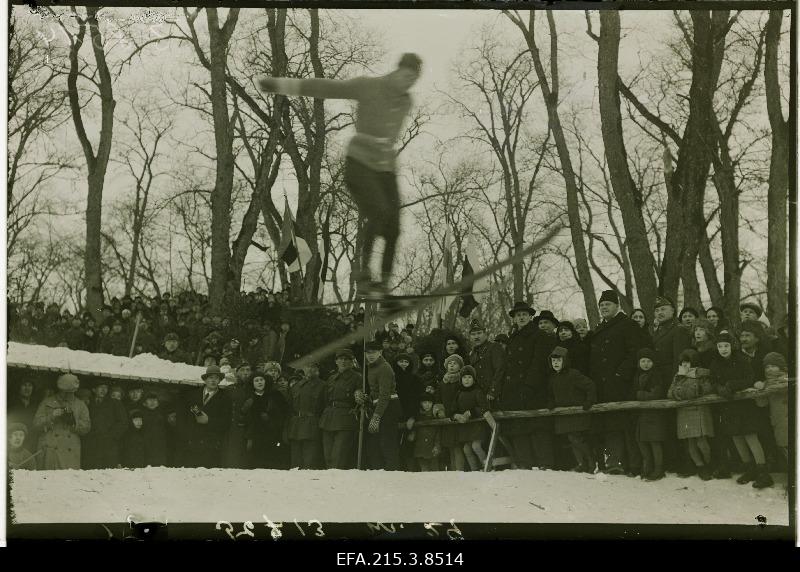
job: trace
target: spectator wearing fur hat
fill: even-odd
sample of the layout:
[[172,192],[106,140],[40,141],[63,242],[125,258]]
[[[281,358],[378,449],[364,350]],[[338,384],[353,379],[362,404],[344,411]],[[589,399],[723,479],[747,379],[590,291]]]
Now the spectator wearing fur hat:
[[8,468],[11,470],[36,470],[36,455],[32,454],[25,446],[25,442],[28,432],[27,426],[22,423],[16,422],[12,422],[8,424],[7,431],[8,436],[7,443],[7,454]]
[[320,419],[320,427],[322,431],[324,459],[327,469],[348,469],[352,467],[359,418],[355,395],[362,388],[362,377],[354,368],[355,357],[352,351],[345,348],[336,352],[336,361],[337,371],[327,380],[325,391],[326,406]]
[[[720,407],[720,431],[732,438],[741,460],[745,465],[745,471],[736,481],[742,484],[758,480],[759,486],[772,483],[766,468],[766,458],[758,436],[757,407],[752,400],[731,401]],[[718,354],[712,363],[711,371],[717,394],[730,400],[735,392],[753,387],[755,382],[751,360],[741,352],[735,349],[735,338],[727,331],[722,331],[717,338],[717,346]]]
[[441,369],[437,364],[437,358],[435,352],[431,351],[423,351],[420,356],[420,367],[417,373],[422,381],[431,377],[435,380],[439,376]]
[[[549,377],[550,395],[550,408],[580,406],[587,412],[596,401],[597,397],[594,382],[579,371],[571,366],[569,352],[565,347],[557,346],[551,353],[549,357],[551,373]],[[566,435],[568,439],[577,463],[573,470],[579,472],[594,473],[596,466],[594,455],[588,440],[587,436],[591,429],[591,418],[589,414],[555,416],[554,429],[556,435]]]
[[291,456],[291,467],[302,469],[318,469],[323,468],[322,450],[322,438],[319,426],[319,421],[325,406],[325,384],[319,376],[319,366],[315,364],[309,364],[303,368],[303,377],[281,392],[286,397],[289,410],[289,419],[287,427],[287,438],[290,446]]
[[[707,437],[714,437],[714,428],[713,419],[710,408],[704,405],[680,407],[677,413],[677,433],[678,439],[685,441],[688,453],[697,468],[698,474],[704,481],[712,478],[710,445]],[[708,369],[698,367],[699,363],[699,353],[693,349],[683,350],[679,358],[680,363],[678,372],[674,378],[667,394],[668,398],[681,401],[695,399],[713,393],[714,389]]]
[[[769,395],[768,404],[771,424],[773,429],[776,445],[781,452],[784,462],[788,462],[788,438],[789,434],[788,423],[788,391]],[[764,382],[758,382],[754,385],[757,389],[773,387],[777,385],[788,383],[787,361],[780,353],[772,352],[763,357]]]
[[[520,301],[515,303],[509,313],[514,325],[506,350],[506,362],[505,377],[500,393],[498,409],[503,411],[526,410],[546,407],[549,400],[549,389],[546,375],[542,378],[542,366],[547,366],[547,357],[541,358],[544,348],[552,352],[554,341],[533,324],[532,320],[535,310],[529,305]],[[512,457],[516,465],[523,469],[530,469],[535,465],[543,469],[553,469],[555,462],[555,455],[553,447],[553,421],[547,418],[507,420],[502,425],[503,434],[508,437]]]
[[[599,403],[630,400],[633,392],[638,350],[642,347],[643,339],[638,326],[619,309],[619,296],[614,290],[606,290],[601,295],[598,304],[602,320],[592,336],[591,347],[590,377],[596,384]],[[637,477],[641,472],[641,457],[635,437],[636,413],[622,411],[600,415],[599,419],[606,456],[606,471],[610,474],[626,474]]]
[[86,469],[100,469],[117,468],[121,463],[121,454],[122,440],[128,426],[129,420],[126,409],[121,402],[111,399],[109,395],[109,382],[101,379],[95,383],[92,389],[93,396],[88,407],[89,414],[91,421],[91,429],[83,439],[84,449],[82,466]]
[[[442,410],[442,417],[452,419],[457,411],[457,398],[460,387],[460,372],[464,365],[463,359],[457,354],[451,354],[445,358],[444,363],[445,373],[441,376],[438,386],[438,393]],[[443,426],[440,431],[440,441],[442,449],[445,455],[444,462],[449,470],[461,471],[465,470],[466,462],[461,445],[458,441],[458,428],[454,426]]]
[[[644,409],[637,413],[636,438],[643,459],[642,476],[645,480],[659,480],[665,476],[664,465],[663,444],[667,436],[667,418],[662,411]],[[659,370],[655,369],[655,352],[650,348],[641,348],[638,353],[638,368],[634,381],[635,395],[636,401],[648,401],[664,399],[667,391],[666,380],[660,377]]]
[[214,468],[222,466],[222,448],[226,440],[232,417],[232,407],[229,395],[218,387],[223,377],[219,366],[209,366],[202,376],[204,387],[187,391],[177,410],[177,430],[185,441],[180,466]]
[[467,423],[471,420],[484,419],[494,428],[496,424],[489,409],[489,403],[477,380],[477,374],[474,368],[470,366],[464,366],[460,372],[460,385],[455,404],[454,420],[462,424],[458,429],[458,440],[471,471],[480,471],[486,461],[486,455],[482,443],[488,436],[488,428],[483,422],[477,423]]
[[[421,472],[439,471],[439,458],[441,451],[440,427],[434,426],[415,425],[408,437],[409,442],[413,443],[413,454]],[[433,411],[434,397],[427,393],[422,395],[416,417],[417,422],[436,419]]]
[[478,320],[473,320],[470,326],[470,339],[472,343],[472,348],[469,354],[470,365],[474,368],[477,376],[476,380],[484,393],[491,407],[499,395],[505,373],[505,349],[501,344],[489,341],[486,329]]
[[748,321],[757,321],[763,316],[763,310],[760,305],[754,302],[745,302],[740,305],[740,320],[743,324]]
[[381,355],[381,346],[376,342],[369,342],[365,349],[368,395],[360,394],[361,400],[371,412],[368,425],[366,440],[367,466],[372,469],[393,471],[400,470],[400,441],[398,431],[398,425],[402,416],[402,408],[398,397],[394,371]]
[[81,469],[81,437],[87,434],[91,427],[89,412],[85,404],[74,396],[80,385],[79,379],[74,374],[62,374],[57,381],[57,393],[44,399],[38,408],[34,420],[34,425],[41,433],[38,449],[42,450],[41,468],[45,470],[60,469]]

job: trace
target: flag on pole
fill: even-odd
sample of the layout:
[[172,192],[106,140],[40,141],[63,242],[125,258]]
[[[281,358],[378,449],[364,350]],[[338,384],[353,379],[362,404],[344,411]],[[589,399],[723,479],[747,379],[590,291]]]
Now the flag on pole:
[[[441,284],[446,285],[450,283],[450,279],[453,275],[453,265],[452,250],[454,245],[454,241],[449,226],[447,226],[443,242],[443,257],[440,271],[441,279]],[[455,296],[446,296],[441,299],[439,306],[439,316],[443,319]]]
[[[477,287],[480,284],[485,286],[486,278],[479,280],[467,287],[462,292],[462,303],[459,315],[467,319],[472,312],[479,304],[481,300],[485,297],[485,293],[478,295],[473,295],[473,291],[478,290],[482,290],[485,288]],[[478,265],[478,260],[477,253],[470,238],[466,243],[462,272],[462,280],[475,273],[475,269]],[[476,300],[476,296],[480,298]]]
[[285,207],[283,221],[281,241],[279,248],[280,256],[281,260],[286,264],[290,273],[300,271],[311,259],[312,255],[307,243],[303,238],[297,236],[297,226],[288,203],[288,199],[285,199]]

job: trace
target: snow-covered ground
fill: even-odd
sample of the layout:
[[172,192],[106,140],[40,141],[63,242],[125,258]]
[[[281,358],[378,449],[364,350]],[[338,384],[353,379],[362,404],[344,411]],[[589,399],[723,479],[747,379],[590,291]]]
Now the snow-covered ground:
[[[181,363],[173,363],[159,358],[151,354],[141,354],[132,358],[63,348],[8,342],[7,363],[9,367],[21,367],[41,370],[70,371],[80,376],[82,374],[109,377],[122,380],[127,379],[146,380],[189,385],[202,385],[201,375],[205,372],[205,368]],[[223,381],[220,385],[225,386],[229,382]]]
[[770,525],[788,525],[788,499],[784,488],[786,475],[775,475],[775,487],[758,491],[747,485],[738,485],[732,480],[703,481],[696,477],[682,479],[674,476],[652,483],[621,476],[593,475],[548,471],[504,471],[489,473],[417,473],[361,471],[297,471],[149,468],[134,470],[52,471],[15,471],[11,497],[17,523],[74,523],[125,522],[129,517],[138,522],[264,522],[264,514],[274,522],[310,521],[335,522],[441,522],[576,523],[725,524],[756,525],[756,517],[762,514]]

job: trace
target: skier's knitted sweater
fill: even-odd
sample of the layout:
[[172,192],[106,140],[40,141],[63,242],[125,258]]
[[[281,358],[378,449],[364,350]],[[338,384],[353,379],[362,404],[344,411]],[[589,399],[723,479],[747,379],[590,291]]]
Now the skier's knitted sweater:
[[357,133],[349,142],[347,155],[363,163],[374,170],[382,172],[394,172],[396,167],[396,154],[395,144],[399,138],[403,122],[411,106],[411,96],[407,93],[401,93],[396,90],[387,76],[378,77],[358,77],[347,80],[337,80],[317,78],[309,79],[296,79],[274,78],[274,86],[270,91],[287,95],[298,95],[322,99],[351,99],[357,101],[355,128]]

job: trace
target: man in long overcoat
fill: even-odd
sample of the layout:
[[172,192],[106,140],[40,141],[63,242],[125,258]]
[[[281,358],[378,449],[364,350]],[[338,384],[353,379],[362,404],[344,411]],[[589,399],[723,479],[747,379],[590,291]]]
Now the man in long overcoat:
[[[541,351],[549,342],[544,333],[531,321],[536,310],[522,302],[517,302],[509,313],[514,322],[515,328],[510,335],[506,350],[506,363],[505,376],[499,398],[498,409],[504,411],[542,409],[548,407],[548,393],[547,376],[542,374],[542,365],[537,362],[537,347]],[[508,420],[501,423],[501,434],[508,438],[512,449],[512,456],[517,466],[524,469],[530,469],[535,464],[540,468],[552,468],[554,464],[553,433],[552,419],[548,417]]]
[[472,344],[472,349],[469,355],[469,363],[476,371],[478,384],[491,404],[498,397],[505,373],[505,349],[501,344],[489,341],[485,327],[477,320],[473,320],[470,327],[470,337]]
[[209,366],[202,377],[205,386],[201,389],[192,389],[186,395],[177,417],[180,433],[186,441],[183,461],[180,466],[213,468],[222,466],[222,448],[226,440],[232,417],[232,408],[230,396],[218,387],[223,376],[218,366]]
[[[591,377],[597,387],[598,403],[635,400],[633,384],[637,366],[637,355],[643,340],[637,325],[619,309],[619,299],[616,291],[608,290],[602,293],[598,304],[602,320],[594,332],[591,341],[590,367]],[[606,471],[610,474],[639,474],[641,470],[641,457],[635,439],[635,413],[621,411],[597,415],[603,438]]]

